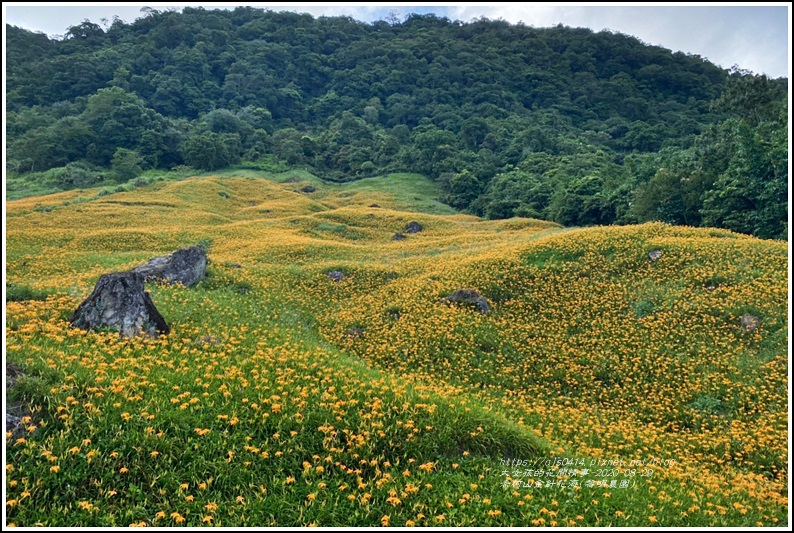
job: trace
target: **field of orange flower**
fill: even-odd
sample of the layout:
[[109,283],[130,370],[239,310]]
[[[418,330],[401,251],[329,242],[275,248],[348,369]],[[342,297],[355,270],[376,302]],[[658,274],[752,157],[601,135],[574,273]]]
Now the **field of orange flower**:
[[[270,177],[202,177],[112,194],[80,191],[7,202],[7,287],[25,287],[27,295],[6,303],[7,359],[23,372],[6,400],[27,408],[22,430],[6,434],[6,524],[21,526],[304,526],[784,526],[788,519],[787,246],[723,231],[651,225],[570,230],[531,218],[491,221],[446,212],[425,193],[411,193],[419,177],[393,174],[378,184],[323,185],[302,172]],[[209,277],[194,288],[151,285],[152,299],[172,328],[168,337],[126,340],[111,333],[73,330],[66,321],[102,273],[130,268],[154,257],[197,242],[208,247]],[[443,299],[459,288],[475,288],[491,305],[490,315]],[[758,316],[761,325],[751,332],[739,326],[742,314]],[[393,240],[413,220],[424,226],[421,232]],[[332,269],[344,275],[339,283],[326,276]],[[299,192],[309,182],[318,188],[313,194]]]

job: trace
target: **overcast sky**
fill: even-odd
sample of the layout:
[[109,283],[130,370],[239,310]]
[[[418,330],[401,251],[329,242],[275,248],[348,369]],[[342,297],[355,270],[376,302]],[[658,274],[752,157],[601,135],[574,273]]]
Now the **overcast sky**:
[[[646,43],[701,56],[725,68],[734,65],[773,77],[789,76],[790,54],[789,26],[791,14],[788,3],[778,3],[765,6],[657,6],[653,7],[545,5],[531,4],[451,5],[433,6],[429,4],[405,6],[379,4],[374,6],[327,4],[300,5],[281,3],[246,3],[275,10],[289,10],[327,16],[348,15],[366,22],[383,19],[393,10],[403,19],[408,13],[433,13],[466,22],[479,17],[500,18],[513,23],[520,21],[536,27],[548,27],[560,23],[573,27],[587,27],[597,31],[606,29],[636,36]],[[149,2],[142,4],[119,3],[105,6],[94,5],[48,6],[32,4],[26,5],[3,3],[4,22],[52,35],[63,35],[68,28],[87,19],[99,24],[103,17],[112,22],[114,14],[129,23],[141,16],[140,7],[145,5],[160,9],[191,4]],[[210,2],[198,4],[208,9],[214,7]],[[229,4],[217,5],[228,9]]]

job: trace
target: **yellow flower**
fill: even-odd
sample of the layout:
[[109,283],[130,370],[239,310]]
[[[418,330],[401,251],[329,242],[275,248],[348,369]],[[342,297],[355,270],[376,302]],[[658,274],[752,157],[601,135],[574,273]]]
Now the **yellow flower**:
[[381,519],[381,523],[383,527],[388,527],[390,522],[390,516],[388,515],[384,515]]
[[58,473],[60,471],[60,467],[59,465],[55,465],[51,467],[50,466],[50,471],[54,473]]
[[422,470],[428,472],[432,471],[435,465],[433,462],[429,462],[419,466],[419,470]]
[[204,523],[208,523],[213,521],[213,517],[209,515],[203,517],[202,522]]

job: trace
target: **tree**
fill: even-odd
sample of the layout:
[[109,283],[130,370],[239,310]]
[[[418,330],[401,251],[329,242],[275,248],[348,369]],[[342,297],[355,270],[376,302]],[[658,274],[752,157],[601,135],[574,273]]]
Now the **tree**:
[[194,134],[185,141],[182,151],[185,162],[192,167],[205,170],[215,170],[240,161],[241,149],[239,134],[221,134],[208,131],[200,134]]
[[786,146],[786,127],[782,120],[777,124],[762,124],[755,128],[742,120],[730,121],[730,133],[734,141],[734,150],[726,171],[718,176],[712,189],[705,194],[702,211],[704,225],[723,227],[739,232],[753,234],[763,238],[786,238],[788,213],[788,154]]
[[445,202],[454,207],[460,209],[465,209],[478,197],[481,192],[482,186],[476,176],[467,170],[465,170],[455,175],[449,182],[449,192],[445,198]]
[[780,103],[786,99],[787,85],[783,80],[771,80],[765,75],[754,75],[751,71],[739,69],[735,64],[725,85],[723,93],[713,104],[713,109],[733,112],[753,126],[765,121],[776,121],[778,117]]
[[588,175],[574,179],[566,186],[556,189],[552,197],[547,211],[549,218],[563,225],[570,226],[578,226],[600,224],[604,222],[603,196],[602,192],[603,184],[599,175]]
[[542,218],[552,195],[553,191],[549,178],[542,176],[538,168],[535,173],[518,169],[514,169],[507,172],[497,174],[489,184],[485,195],[478,210],[488,218],[509,218],[515,216],[521,216],[535,218]]
[[127,181],[138,176],[142,171],[141,164],[143,163],[143,159],[138,152],[119,147],[114,154],[112,161],[112,169],[116,177],[120,181]]
[[472,117],[464,122],[461,127],[460,134],[461,139],[465,147],[475,150],[479,148],[481,144],[488,134],[489,130],[487,123],[481,117]]

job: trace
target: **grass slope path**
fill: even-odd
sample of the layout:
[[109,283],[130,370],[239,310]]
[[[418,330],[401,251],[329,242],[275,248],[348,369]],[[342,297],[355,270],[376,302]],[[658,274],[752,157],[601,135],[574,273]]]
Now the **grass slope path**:
[[[7,523],[19,526],[223,525],[228,526],[653,526],[787,525],[787,249],[785,243],[759,240],[724,231],[651,225],[570,230],[531,219],[488,221],[450,212],[436,202],[433,184],[413,175],[390,175],[379,189],[374,182],[328,186],[303,173],[274,176],[202,177],[100,196],[83,191],[7,203],[7,270],[16,301],[7,301],[7,359],[23,371],[7,400],[30,406],[21,434],[7,435]],[[151,285],[152,298],[173,329],[167,337],[130,340],[68,328],[67,318],[102,273],[127,269],[153,257],[199,241],[209,247],[208,278],[193,288]],[[493,308],[488,316],[445,303],[443,297],[460,288],[475,288]],[[391,238],[414,219],[425,229],[398,242]],[[743,332],[738,321],[745,312],[760,318],[759,328]],[[345,273],[338,283],[325,275],[334,269]],[[658,261],[647,260],[651,250],[663,251]]]

